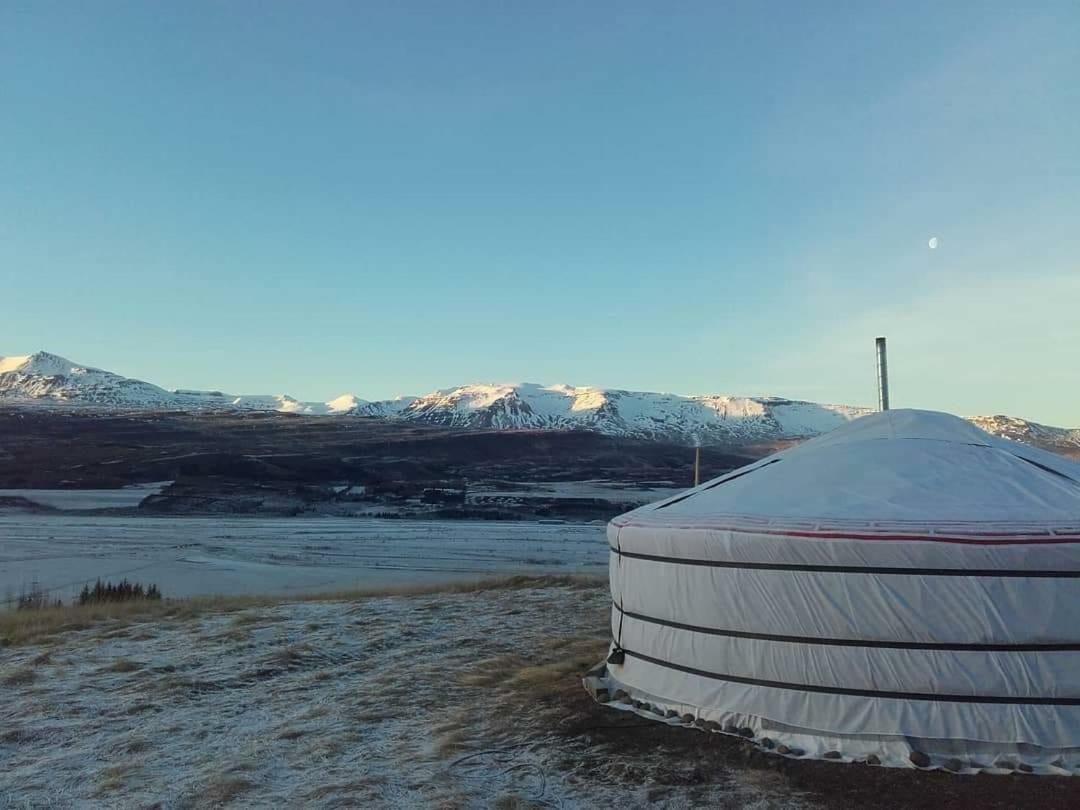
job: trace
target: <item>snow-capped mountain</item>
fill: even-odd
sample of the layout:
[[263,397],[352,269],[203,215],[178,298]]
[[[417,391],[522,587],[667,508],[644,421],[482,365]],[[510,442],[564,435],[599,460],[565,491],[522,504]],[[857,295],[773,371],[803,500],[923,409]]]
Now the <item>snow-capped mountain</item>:
[[32,404],[37,403],[82,404],[105,408],[131,409],[136,408],[165,408],[173,406],[176,395],[155,385],[92,367],[76,364],[62,357],[44,352],[39,352],[28,356],[0,357],[0,403]]
[[969,420],[978,427],[997,436],[1041,447],[1058,448],[1066,454],[1080,456],[1080,428],[1073,429],[1049,426],[1015,417],[997,415],[969,417]]
[[500,385],[471,385],[439,391],[413,399],[369,403],[357,409],[358,414],[386,416],[470,429],[580,429],[621,436],[696,444],[740,443],[817,435],[870,411],[864,408],[799,402],[777,398],[752,398],[725,396],[688,396],[562,385],[508,384]]
[[180,390],[170,391],[153,384],[89,366],[84,366],[48,352],[39,352],[31,355],[0,357],[0,404],[78,407],[106,410],[252,410],[324,415],[352,412],[366,403],[351,395],[344,395],[328,402],[303,402],[287,395],[236,395],[215,391]]
[[[869,408],[798,401],[775,397],[691,396],[563,385],[513,384],[477,384],[436,391],[423,396],[368,402],[348,393],[326,402],[302,401],[287,395],[236,395],[218,391],[168,390],[152,384],[76,363],[43,351],[29,356],[0,357],[0,406],[38,406],[109,411],[169,410],[203,411],[244,410],[316,415],[350,415],[415,421],[465,429],[538,429],[587,430],[607,435],[694,445],[736,445],[792,440],[817,435],[870,412]],[[971,422],[992,433],[1080,457],[1080,429],[1056,428],[1008,416],[971,417]]]

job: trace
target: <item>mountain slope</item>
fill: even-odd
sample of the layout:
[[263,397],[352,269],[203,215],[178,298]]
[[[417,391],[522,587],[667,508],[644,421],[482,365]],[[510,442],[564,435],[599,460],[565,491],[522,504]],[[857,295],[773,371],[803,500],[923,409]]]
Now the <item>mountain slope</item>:
[[358,414],[387,416],[458,428],[481,429],[569,429],[590,430],[609,435],[678,442],[684,444],[725,444],[813,436],[867,413],[869,409],[800,402],[777,398],[753,398],[722,396],[686,396],[588,387],[576,388],[566,385],[508,384],[504,385],[472,385],[438,391],[419,398],[395,401],[393,406],[383,402],[370,403],[357,409]]
[[1047,449],[1080,459],[1080,429],[1072,429],[1049,426],[1015,417],[996,415],[970,417],[969,420],[978,427],[994,435]]
[[329,402],[303,402],[286,395],[234,395],[216,391],[177,390],[169,391],[153,384],[92,367],[80,365],[54,354],[39,352],[31,355],[0,357],[0,404],[80,407],[107,410],[255,410],[320,415],[352,412],[366,403],[351,395],[345,395]]
[[[261,411],[323,416],[340,415],[376,417],[472,430],[584,430],[611,436],[689,445],[742,445],[792,441],[817,435],[870,412],[869,408],[798,401],[775,397],[691,396],[563,385],[513,384],[474,384],[436,391],[423,396],[368,402],[349,394],[324,402],[302,401],[287,395],[235,395],[218,391],[168,390],[152,384],[91,367],[79,365],[56,355],[42,352],[26,356],[0,358],[0,406],[38,406],[105,411],[170,410],[189,411]],[[991,433],[1080,457],[1080,430],[1052,427],[1009,416],[971,417],[972,422]]]
[[48,403],[81,405],[90,404],[100,407],[125,408],[155,408],[170,407],[175,400],[174,395],[157,386],[92,367],[79,365],[53,354],[39,352],[31,355],[16,357],[0,357],[0,401],[18,404]]

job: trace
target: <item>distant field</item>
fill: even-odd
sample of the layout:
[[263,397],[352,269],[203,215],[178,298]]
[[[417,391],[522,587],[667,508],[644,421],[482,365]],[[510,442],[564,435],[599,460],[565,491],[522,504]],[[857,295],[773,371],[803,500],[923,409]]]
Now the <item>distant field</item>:
[[[139,413],[119,415],[0,409],[0,488],[25,489],[76,487],[114,488],[133,483],[181,479],[218,478],[264,482],[328,483],[342,481],[373,485],[388,481],[424,482],[465,478],[473,480],[673,482],[674,487],[690,485],[694,453],[688,448],[665,443],[616,438],[583,431],[510,430],[464,430],[359,417],[323,418],[271,413]],[[719,472],[745,463],[751,455],[710,447],[702,454],[703,474]]]
[[168,597],[225,594],[282,594],[357,587],[378,587],[449,581],[502,573],[605,573],[608,553],[603,525],[317,518],[302,519],[89,517],[52,514],[0,516],[0,599],[11,601],[35,582],[53,597],[69,601],[87,583],[99,577],[157,583]]

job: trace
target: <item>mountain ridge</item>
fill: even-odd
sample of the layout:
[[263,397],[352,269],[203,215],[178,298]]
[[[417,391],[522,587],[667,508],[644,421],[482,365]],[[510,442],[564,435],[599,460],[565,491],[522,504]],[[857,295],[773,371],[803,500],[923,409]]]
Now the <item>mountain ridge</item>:
[[[695,445],[740,445],[795,440],[817,435],[873,411],[867,407],[817,403],[771,396],[685,395],[559,384],[546,386],[538,383],[471,384],[438,390],[421,396],[369,402],[349,393],[325,402],[299,400],[289,395],[243,395],[186,389],[168,390],[151,383],[71,361],[46,351],[24,356],[0,356],[0,405],[110,411],[169,410],[194,411],[258,411],[320,416],[359,416],[406,420],[468,430],[585,430],[612,436]],[[968,420],[991,433],[1080,455],[1080,430],[1054,427],[1011,416],[972,416]]]

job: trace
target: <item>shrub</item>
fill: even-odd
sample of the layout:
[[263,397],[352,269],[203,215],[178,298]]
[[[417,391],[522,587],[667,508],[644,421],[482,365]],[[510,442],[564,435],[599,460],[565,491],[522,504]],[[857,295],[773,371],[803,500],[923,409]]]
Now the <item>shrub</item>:
[[160,600],[162,595],[155,583],[145,587],[140,583],[132,583],[125,579],[115,584],[111,582],[102,582],[99,578],[92,589],[86,584],[80,594],[78,602],[81,605],[139,600]]
[[50,600],[47,590],[41,588],[37,582],[34,582],[29,591],[24,590],[16,601],[16,610],[38,610],[53,607],[59,607],[63,605],[61,599]]

